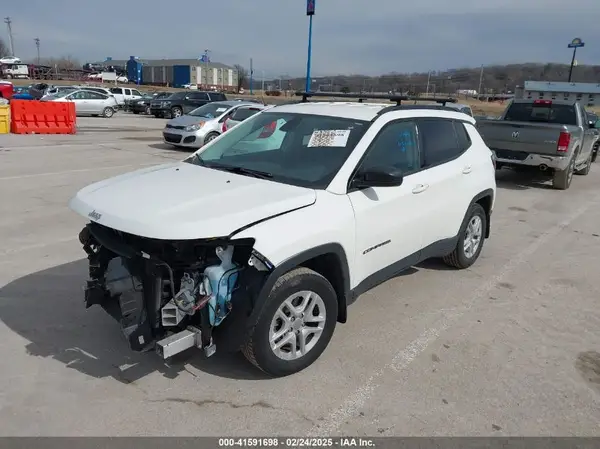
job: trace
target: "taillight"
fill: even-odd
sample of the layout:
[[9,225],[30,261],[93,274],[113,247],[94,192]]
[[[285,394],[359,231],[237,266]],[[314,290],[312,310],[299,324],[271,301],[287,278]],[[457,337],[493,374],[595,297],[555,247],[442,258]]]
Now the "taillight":
[[550,100],[536,100],[532,103],[535,105],[551,105],[552,103],[552,101]]
[[226,132],[228,128],[227,125],[227,123],[228,119],[226,119],[223,123],[222,128],[222,132]]
[[571,138],[571,134],[567,132],[561,132],[558,139],[557,150],[559,152],[567,152],[570,142]]

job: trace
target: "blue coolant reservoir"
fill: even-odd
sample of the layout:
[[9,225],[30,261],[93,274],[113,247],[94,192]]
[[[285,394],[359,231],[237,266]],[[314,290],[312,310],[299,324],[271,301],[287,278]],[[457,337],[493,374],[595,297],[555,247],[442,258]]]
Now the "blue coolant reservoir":
[[219,325],[229,312],[228,303],[230,302],[232,290],[236,282],[239,269],[236,264],[232,261],[234,246],[228,246],[227,248],[217,247],[216,254],[221,261],[221,264],[207,267],[204,271],[204,275],[208,280],[210,287],[210,298],[207,305],[209,312],[209,316],[210,324],[214,326]]

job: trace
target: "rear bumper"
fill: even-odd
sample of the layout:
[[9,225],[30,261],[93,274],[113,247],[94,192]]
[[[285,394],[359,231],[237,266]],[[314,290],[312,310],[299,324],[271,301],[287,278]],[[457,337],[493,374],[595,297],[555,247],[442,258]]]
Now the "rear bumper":
[[556,156],[536,154],[524,154],[521,152],[513,152],[505,150],[492,150],[496,158],[496,163],[503,165],[538,167],[544,166],[551,169],[558,170],[564,170],[568,167],[571,155],[560,156]]

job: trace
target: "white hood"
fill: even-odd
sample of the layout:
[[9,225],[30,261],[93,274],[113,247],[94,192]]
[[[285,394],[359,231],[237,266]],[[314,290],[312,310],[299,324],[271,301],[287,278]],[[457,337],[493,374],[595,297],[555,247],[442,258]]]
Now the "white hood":
[[183,162],[178,162],[143,169],[108,179],[88,186],[79,191],[68,205],[72,210],[89,219],[111,228],[143,237],[170,240],[185,240],[226,236],[244,226],[269,217],[313,204],[316,199],[316,192],[312,189],[293,186],[207,168]]

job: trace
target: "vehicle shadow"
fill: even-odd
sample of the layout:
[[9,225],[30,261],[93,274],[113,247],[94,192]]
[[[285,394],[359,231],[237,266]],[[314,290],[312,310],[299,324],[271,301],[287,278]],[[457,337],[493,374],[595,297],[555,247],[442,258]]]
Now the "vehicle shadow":
[[259,380],[270,378],[252,366],[240,353],[217,353],[208,360],[200,350],[192,349],[173,358],[167,364],[153,352],[139,353],[131,351],[116,322],[97,305],[85,310],[82,287],[87,277],[87,260],[79,260],[25,276],[10,283],[0,289],[0,320],[13,331],[28,341],[25,348],[28,354],[35,357],[51,358],[64,364],[67,368],[74,369],[88,376],[99,378],[111,377],[126,385],[157,371],[171,380],[184,371],[196,375],[189,368],[215,376],[234,379]]
[[536,171],[517,171],[505,168],[496,172],[496,179],[497,187],[510,190],[527,190],[533,188],[553,190],[551,179],[548,175],[544,175]]
[[[171,151],[175,153],[192,153],[196,150],[192,149],[172,146],[164,143],[157,143],[155,144],[149,144],[148,147],[155,149],[162,150],[166,150]],[[160,139],[155,139],[158,140]]]

